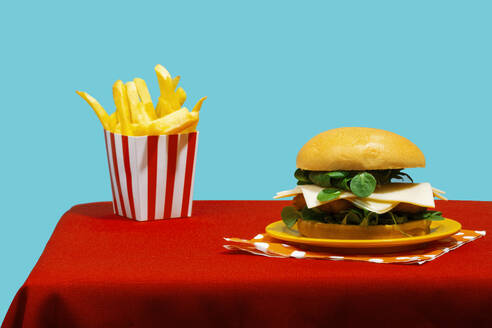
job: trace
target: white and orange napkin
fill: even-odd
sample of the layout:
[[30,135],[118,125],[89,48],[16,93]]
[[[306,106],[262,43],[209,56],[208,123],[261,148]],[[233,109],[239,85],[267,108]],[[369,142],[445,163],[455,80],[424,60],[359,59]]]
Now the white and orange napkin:
[[271,237],[267,233],[258,234],[252,239],[228,238],[223,238],[232,244],[223,245],[227,250],[241,250],[252,254],[278,258],[316,259],[360,261],[378,263],[424,264],[437,258],[457,248],[484,236],[487,232],[475,230],[466,230],[462,229],[458,233],[446,238],[431,242],[420,249],[387,254],[362,254],[341,252],[337,252],[332,249],[325,249],[318,247],[312,247],[284,242]]

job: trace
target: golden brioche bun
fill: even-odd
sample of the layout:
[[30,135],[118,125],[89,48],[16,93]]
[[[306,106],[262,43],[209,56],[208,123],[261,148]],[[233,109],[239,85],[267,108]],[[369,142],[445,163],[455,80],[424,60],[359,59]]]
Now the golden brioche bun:
[[378,225],[364,226],[354,225],[332,224],[323,223],[315,221],[298,219],[297,226],[298,230],[303,236],[313,238],[336,239],[351,239],[355,240],[364,239],[385,239],[402,238],[412,236],[419,236],[428,234],[430,231],[431,220],[418,220],[396,225]]
[[359,127],[342,127],[322,132],[307,142],[298,153],[296,163],[298,168],[306,170],[320,171],[397,169],[416,167],[425,167],[425,158],[421,150],[413,143],[400,135],[380,129]]

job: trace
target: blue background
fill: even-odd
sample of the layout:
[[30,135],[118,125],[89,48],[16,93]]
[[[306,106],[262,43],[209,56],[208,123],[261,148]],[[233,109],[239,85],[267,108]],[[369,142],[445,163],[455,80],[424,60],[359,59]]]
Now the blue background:
[[187,107],[191,108],[201,96],[209,96],[201,111],[199,152],[195,186],[195,199],[270,199],[275,192],[292,187],[296,153],[309,138],[327,129],[343,126],[367,126],[391,130],[409,138],[424,151],[428,168],[408,170],[417,181],[430,181],[434,186],[446,190],[450,199],[491,200],[489,192],[492,181],[490,173],[491,95],[492,86],[491,5],[486,1],[428,1],[310,1],[298,6],[286,1],[251,1],[241,4],[225,1],[143,3],[118,1],[49,2],[3,3],[0,13],[1,49],[0,53],[1,135],[1,183],[0,276],[0,320],[4,316],[14,295],[34,265],[60,216],[74,204],[111,199],[102,129],[90,107],[75,94],[75,90],[87,91],[112,112],[112,83],[118,79],[129,80],[139,76],[148,81],[155,101],[159,91],[153,68],[159,62],[174,75],[182,75],[181,85],[188,93]]

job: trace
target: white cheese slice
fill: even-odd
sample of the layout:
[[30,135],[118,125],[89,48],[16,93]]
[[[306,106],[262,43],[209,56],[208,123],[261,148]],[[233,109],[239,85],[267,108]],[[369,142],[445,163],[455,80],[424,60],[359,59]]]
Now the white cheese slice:
[[[386,212],[390,210],[400,202],[412,204],[424,207],[435,208],[433,189],[429,183],[392,183],[385,185],[379,186],[371,195],[365,198],[359,198],[350,192],[343,191],[338,199],[348,199],[358,206],[372,211],[378,213],[381,211]],[[291,196],[302,193],[303,194],[308,208],[317,207],[327,202],[319,202],[316,195],[325,188],[315,185],[300,185],[291,190],[278,193],[274,198],[279,198]]]
[[433,190],[430,184],[426,182],[424,183],[392,183],[380,186],[369,196],[366,198],[368,199],[380,201],[399,202],[413,204],[418,206],[435,208],[435,206]]
[[399,204],[399,202],[384,202],[376,201],[365,198],[355,198],[353,199],[347,199],[350,201],[355,205],[360,208],[366,209],[366,210],[380,214],[382,214],[388,212],[393,209],[393,208]]
[[[359,198],[352,193],[351,192],[343,191],[337,199],[346,199],[351,202],[358,207],[380,214],[385,213],[389,211],[396,206],[400,202],[376,201],[372,200],[368,198]],[[324,188],[314,185],[302,185],[298,187],[301,189],[306,202],[307,207],[311,208],[319,206],[329,202],[320,202],[317,198],[318,193]]]
[[[300,184],[299,189],[301,189],[308,208],[311,208],[319,206],[328,202],[320,202],[317,198],[318,193],[325,188],[321,187],[320,187],[316,185],[301,185]],[[355,195],[351,193],[346,191],[342,191],[340,195],[337,199],[356,198],[356,196]]]
[[279,192],[277,192],[276,196],[272,197],[275,199],[289,197],[302,193],[302,191],[298,186],[293,189]]

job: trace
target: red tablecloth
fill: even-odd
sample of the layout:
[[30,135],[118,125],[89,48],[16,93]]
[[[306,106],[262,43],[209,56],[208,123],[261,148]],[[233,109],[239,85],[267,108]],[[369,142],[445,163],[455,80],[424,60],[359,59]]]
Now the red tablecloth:
[[[228,326],[237,327],[324,326],[350,326],[376,324],[383,326],[486,326],[492,324],[492,240],[488,235],[424,265],[401,265],[302,259],[279,259],[229,252],[222,247],[224,236],[252,237],[272,221],[277,220],[284,201],[195,201],[193,218],[140,223],[113,216],[111,203],[95,203],[75,206],[62,217],[38,262],[13,301],[1,327],[83,327]],[[492,231],[492,202],[451,201],[445,202],[438,201],[438,208],[448,217],[460,221],[465,229]]]

